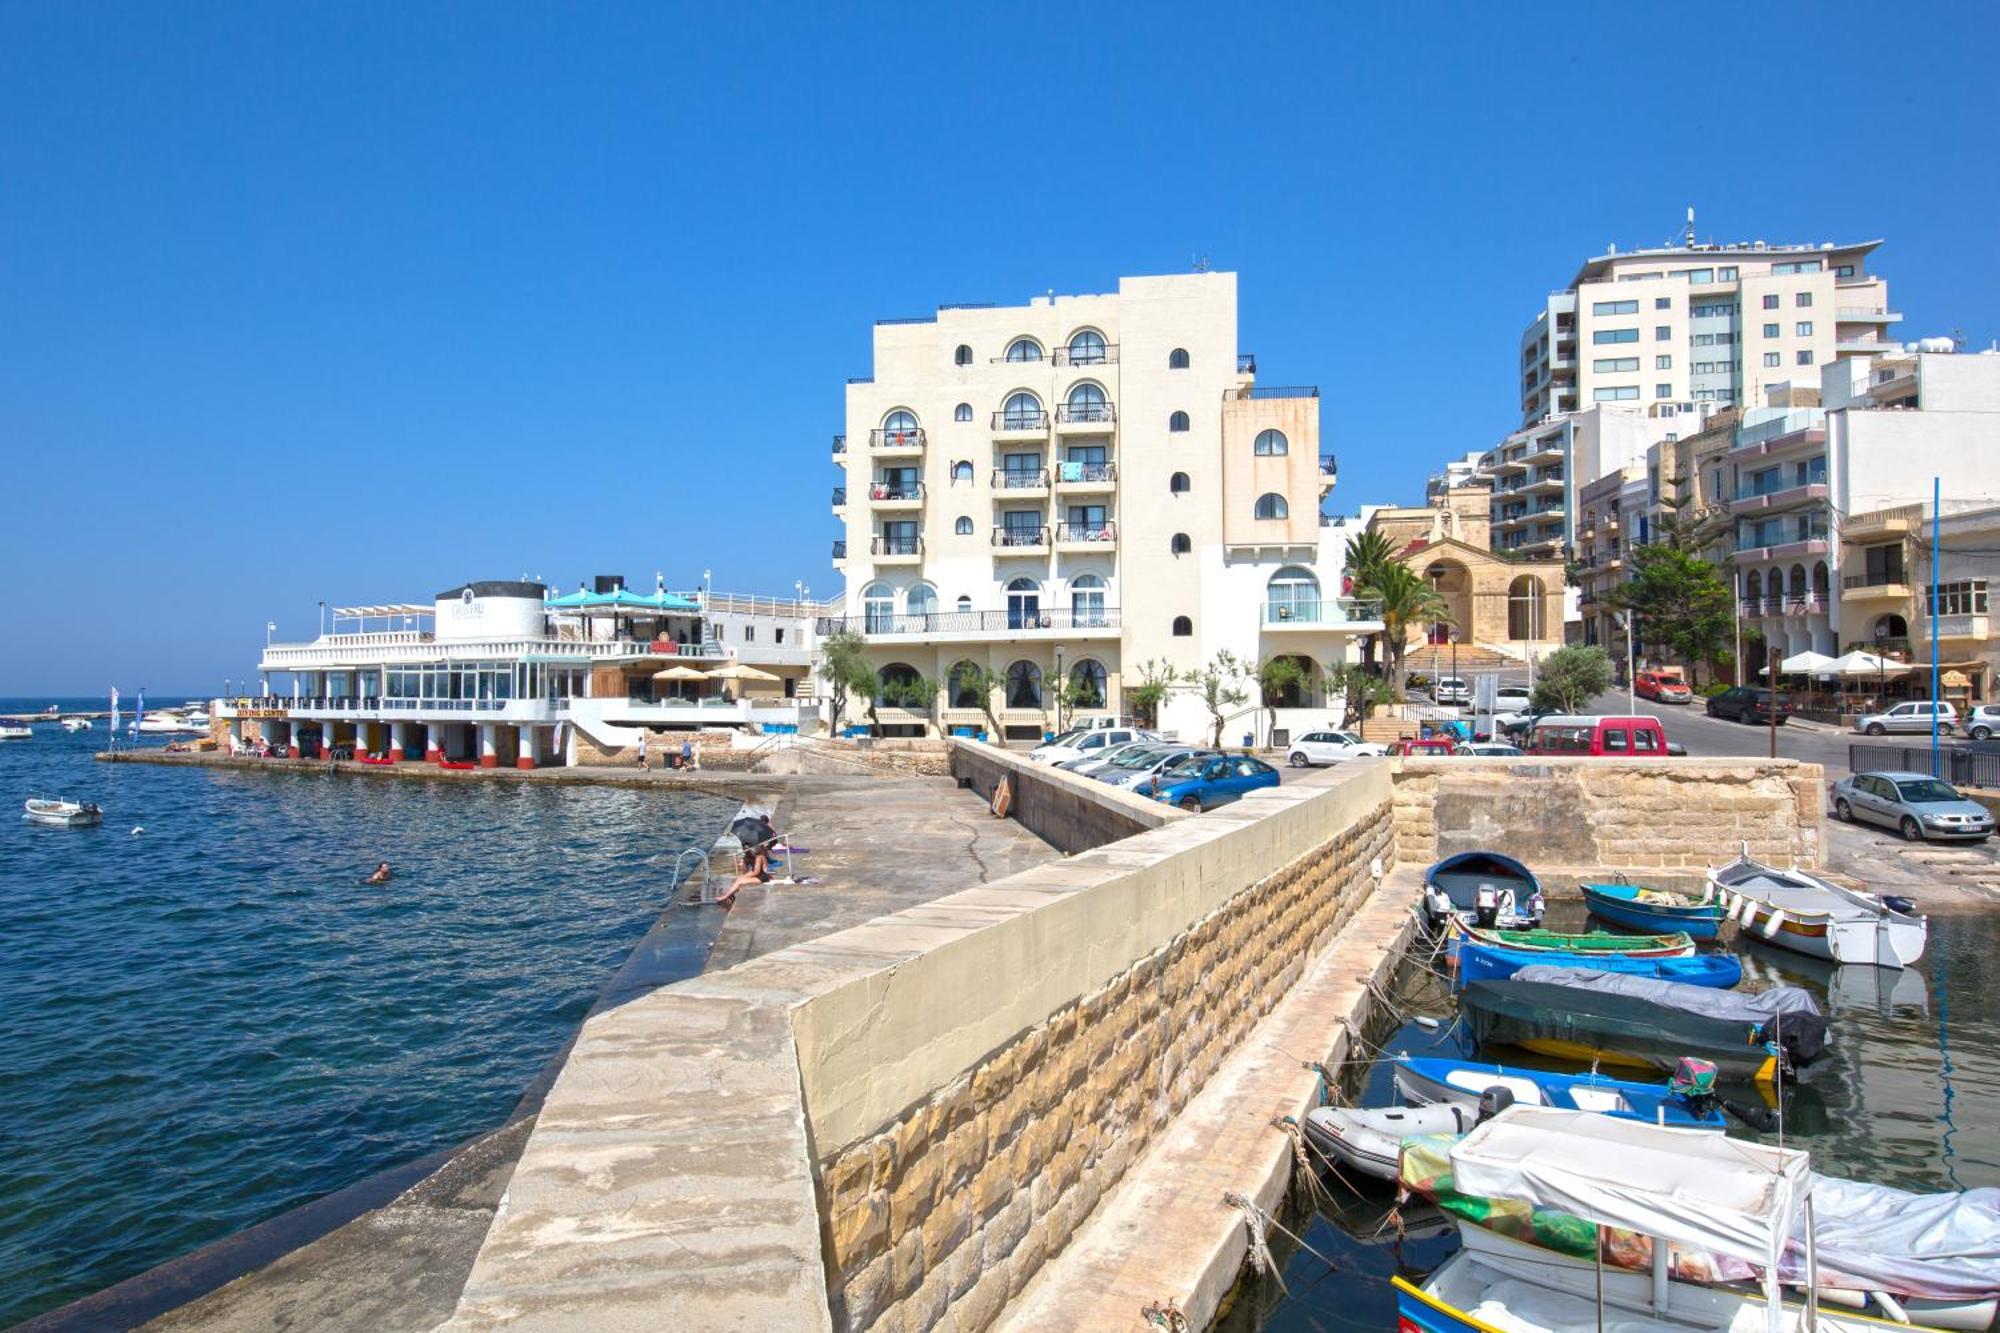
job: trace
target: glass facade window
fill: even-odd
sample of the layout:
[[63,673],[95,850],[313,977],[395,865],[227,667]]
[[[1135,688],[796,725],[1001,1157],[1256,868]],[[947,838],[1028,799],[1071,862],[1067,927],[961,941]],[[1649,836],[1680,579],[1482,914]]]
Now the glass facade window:
[[1629,401],[1639,399],[1639,392],[1638,386],[1621,386],[1617,387],[1600,387],[1593,390],[1594,401],[1602,402],[1613,401]]
[[1593,360],[1593,372],[1598,373],[1632,372],[1639,370],[1639,358],[1601,358]]
[[1637,313],[1639,306],[1636,300],[1597,301],[1593,306],[1593,314],[1601,316],[1630,314]]

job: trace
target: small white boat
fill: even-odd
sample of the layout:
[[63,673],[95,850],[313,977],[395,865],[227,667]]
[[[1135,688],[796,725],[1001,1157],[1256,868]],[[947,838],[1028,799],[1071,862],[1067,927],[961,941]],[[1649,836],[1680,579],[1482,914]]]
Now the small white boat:
[[195,725],[183,714],[173,711],[149,712],[133,729],[140,733],[163,734],[186,734],[206,731],[206,724]]
[[32,727],[0,724],[0,740],[22,740],[31,739],[33,734]]
[[63,719],[61,724],[64,730],[70,732],[80,732],[90,730],[92,725],[90,719],[73,717]]
[[1480,1117],[1476,1108],[1449,1102],[1424,1106],[1369,1109],[1323,1107],[1308,1111],[1301,1124],[1307,1140],[1323,1154],[1361,1173],[1380,1180],[1393,1181],[1398,1178],[1401,1144],[1405,1138],[1433,1134],[1462,1134],[1471,1129]]
[[1707,873],[1706,881],[1742,934],[1800,953],[1838,963],[1903,968],[1922,958],[1927,942],[1927,918],[1913,913],[1911,901],[1850,890],[1802,870],[1779,870],[1744,855]]
[[95,803],[35,798],[25,800],[24,819],[39,824],[62,827],[92,826],[101,823],[103,812]]

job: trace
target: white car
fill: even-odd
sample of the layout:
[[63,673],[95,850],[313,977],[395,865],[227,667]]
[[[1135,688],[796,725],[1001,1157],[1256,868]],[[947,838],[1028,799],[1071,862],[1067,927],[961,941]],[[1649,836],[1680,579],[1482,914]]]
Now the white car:
[[1975,740],[1985,740],[1996,734],[2000,734],[2000,705],[1991,705],[1984,704],[1975,706],[1967,715],[1964,725],[1968,735]]
[[1533,692],[1525,685],[1501,685],[1496,688],[1495,712],[1527,712]]
[[1094,728],[1058,737],[1055,741],[1032,750],[1029,756],[1032,761],[1051,764],[1084,757],[1096,757],[1137,740],[1157,739],[1150,734],[1129,728]]
[[1384,756],[1388,752],[1383,744],[1366,742],[1353,733],[1329,730],[1309,732],[1293,740],[1288,749],[1287,761],[1292,767],[1301,768],[1338,763],[1351,758]]
[[1090,751],[1078,758],[1058,761],[1055,766],[1079,775],[1093,777],[1130,756],[1135,756],[1144,752],[1162,748],[1161,743],[1148,739],[1138,739],[1124,745]]
[[1954,704],[1925,701],[1904,701],[1885,711],[1858,717],[1854,725],[1857,732],[1877,736],[1889,733],[1930,733],[1935,715],[1938,732],[1949,734],[1958,720]]
[[1443,705],[1459,705],[1470,704],[1472,697],[1471,688],[1463,678],[1452,676],[1444,676],[1439,678],[1432,693],[1436,703]]

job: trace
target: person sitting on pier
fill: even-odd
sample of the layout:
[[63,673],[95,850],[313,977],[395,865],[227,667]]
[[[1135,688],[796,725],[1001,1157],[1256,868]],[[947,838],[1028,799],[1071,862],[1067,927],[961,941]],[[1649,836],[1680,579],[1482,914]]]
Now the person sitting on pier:
[[380,862],[374,871],[364,882],[370,885],[378,885],[387,883],[393,877],[389,863],[385,860]]

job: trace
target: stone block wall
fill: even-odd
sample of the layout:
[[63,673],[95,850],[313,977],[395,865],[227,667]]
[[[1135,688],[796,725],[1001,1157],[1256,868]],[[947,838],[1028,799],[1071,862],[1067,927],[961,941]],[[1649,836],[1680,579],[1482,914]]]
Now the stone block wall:
[[1455,853],[1484,847],[1518,857],[1531,867],[1695,871],[1731,859],[1746,843],[1753,858],[1818,867],[1824,843],[1824,778],[1821,766],[1787,760],[1615,759],[1485,759],[1393,760],[1397,846],[1402,860],[1422,864]]
[[1073,855],[1182,818],[1186,813],[1087,778],[1078,777],[993,745],[955,738],[950,741],[949,772],[968,784],[984,798],[988,798],[1003,775],[1012,781],[1012,803],[1009,815],[1056,848]]
[[1067,1240],[1150,1139],[1199,1090],[1236,1042],[1274,1006],[1395,862],[1392,804],[1385,799],[1318,845],[1243,889],[1109,980],[1023,1031],[888,1125],[820,1161],[832,1311],[838,1328],[983,1328]]

